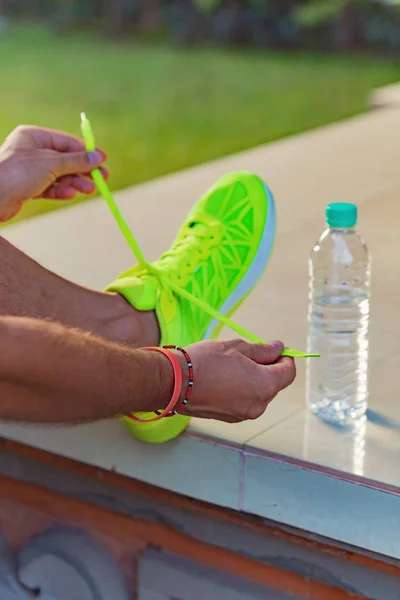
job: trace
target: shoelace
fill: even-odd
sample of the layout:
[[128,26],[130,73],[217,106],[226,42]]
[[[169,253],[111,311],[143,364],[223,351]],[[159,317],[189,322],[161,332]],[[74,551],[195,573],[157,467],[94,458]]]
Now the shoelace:
[[[265,344],[264,340],[244,328],[216,310],[206,302],[193,296],[183,288],[167,279],[163,271],[147,261],[144,256],[136,240],[121,213],[105,180],[100,170],[95,168],[91,173],[94,182],[100,194],[105,200],[115,220],[133,253],[141,267],[146,270],[150,274],[158,278],[164,287],[182,298],[187,300],[234,331],[240,336],[245,338],[251,342]],[[81,112],[81,128],[87,152],[94,152],[96,147],[93,131],[90,123],[85,114]],[[281,355],[296,358],[316,358],[320,356],[319,354],[307,354],[301,351],[293,349],[284,349]],[[177,248],[163,255],[164,260],[175,252]]]
[[183,235],[183,239],[176,243],[172,249],[162,255],[157,263],[162,271],[165,264],[169,271],[169,281],[171,281],[171,272],[173,276],[172,281],[181,287],[187,285],[187,279],[193,272],[198,260],[204,260],[208,257],[211,247],[207,242],[211,241],[206,225],[199,221],[193,223]]

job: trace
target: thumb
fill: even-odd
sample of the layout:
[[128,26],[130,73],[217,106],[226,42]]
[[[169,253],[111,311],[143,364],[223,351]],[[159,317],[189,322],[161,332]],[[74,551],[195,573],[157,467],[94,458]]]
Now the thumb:
[[106,158],[104,154],[101,151],[97,150],[89,153],[84,152],[56,153],[54,160],[55,164],[54,169],[55,174],[59,177],[71,174],[85,174],[96,168],[100,167]]
[[281,355],[285,345],[279,341],[274,341],[268,344],[247,343],[240,347],[240,352],[254,362],[261,365],[267,365],[275,363]]

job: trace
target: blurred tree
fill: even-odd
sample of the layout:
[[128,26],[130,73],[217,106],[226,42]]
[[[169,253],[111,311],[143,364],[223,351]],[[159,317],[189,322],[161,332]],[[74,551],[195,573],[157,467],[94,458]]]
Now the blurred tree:
[[6,9],[5,5],[4,0],[0,0],[0,35],[5,32],[8,28],[8,19],[6,15]]
[[189,44],[207,40],[223,45],[236,44],[252,44],[270,47],[297,47],[344,50],[367,47],[373,49],[400,52],[400,0],[0,0],[0,8],[5,16],[34,17],[51,16],[53,24],[57,31],[64,31],[81,26],[102,27],[107,35],[115,37],[125,34],[158,34],[165,31],[174,42]]
[[207,15],[203,11],[199,11],[195,3],[190,0],[169,0],[164,3],[163,12],[163,19],[164,25],[171,40],[177,44],[192,44],[207,37],[206,34]]
[[195,6],[199,12],[206,16],[210,24],[211,37],[215,40],[222,43],[236,43],[241,42],[254,43],[258,45],[283,46],[293,46],[299,42],[298,27],[293,16],[293,9],[300,3],[306,0],[193,0]]
[[[378,34],[378,22],[383,36],[389,43],[389,38],[399,46],[400,42],[400,0],[309,0],[295,8],[295,18],[304,30],[314,30],[326,25],[330,26],[332,31],[335,45],[338,49],[347,50],[368,44],[368,29],[374,28],[374,20]],[[386,24],[386,33],[382,32],[382,24],[384,29]],[[397,35],[393,30],[397,29]]]
[[102,14],[104,21],[104,27],[107,34],[113,37],[119,35],[124,28],[124,22],[125,4],[123,0],[103,0],[102,5]]
[[155,31],[159,31],[162,27],[162,10],[163,0],[103,0],[102,11],[107,33],[116,36],[135,30],[139,30],[147,34]]
[[211,29],[217,39],[222,42],[238,41],[241,36],[255,42],[276,46],[299,45],[325,47],[340,50],[347,50],[366,46],[372,39],[384,46],[400,49],[400,0],[194,0],[195,7],[216,24]]
[[51,2],[46,15],[50,16],[52,24],[57,31],[64,32],[74,28],[86,25],[91,25],[92,23],[100,20],[101,12],[101,4],[102,0],[57,0],[57,2]]
[[311,0],[305,4],[298,7],[295,11],[296,18],[301,26],[305,29],[315,29],[325,24],[330,25],[335,32],[334,36],[336,45],[338,49],[348,49],[353,48],[361,43],[361,24],[359,7],[367,4],[368,0]]

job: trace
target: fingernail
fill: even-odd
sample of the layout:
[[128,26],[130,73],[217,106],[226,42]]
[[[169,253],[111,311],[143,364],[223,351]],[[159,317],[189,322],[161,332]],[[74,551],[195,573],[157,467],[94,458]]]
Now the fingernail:
[[102,162],[103,158],[102,154],[98,151],[95,151],[88,153],[89,162],[94,165]]
[[276,340],[276,341],[271,342],[271,344],[274,348],[280,352],[282,352],[283,348],[284,348],[284,344],[281,342]]

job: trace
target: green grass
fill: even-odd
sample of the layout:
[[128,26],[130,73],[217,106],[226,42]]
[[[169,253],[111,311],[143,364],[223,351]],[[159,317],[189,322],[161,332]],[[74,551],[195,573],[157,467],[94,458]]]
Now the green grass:
[[[79,135],[79,112],[85,110],[93,124],[99,144],[108,152],[112,188],[119,189],[170,172],[354,115],[366,109],[368,92],[373,88],[400,79],[400,62],[373,58],[274,53],[263,51],[223,51],[215,49],[177,49],[162,45],[131,43],[113,43],[81,34],[57,38],[44,29],[15,28],[0,37],[0,65],[2,84],[0,99],[0,139],[19,123],[31,123],[66,130]],[[23,218],[49,209],[49,203],[33,202],[25,207]]]

